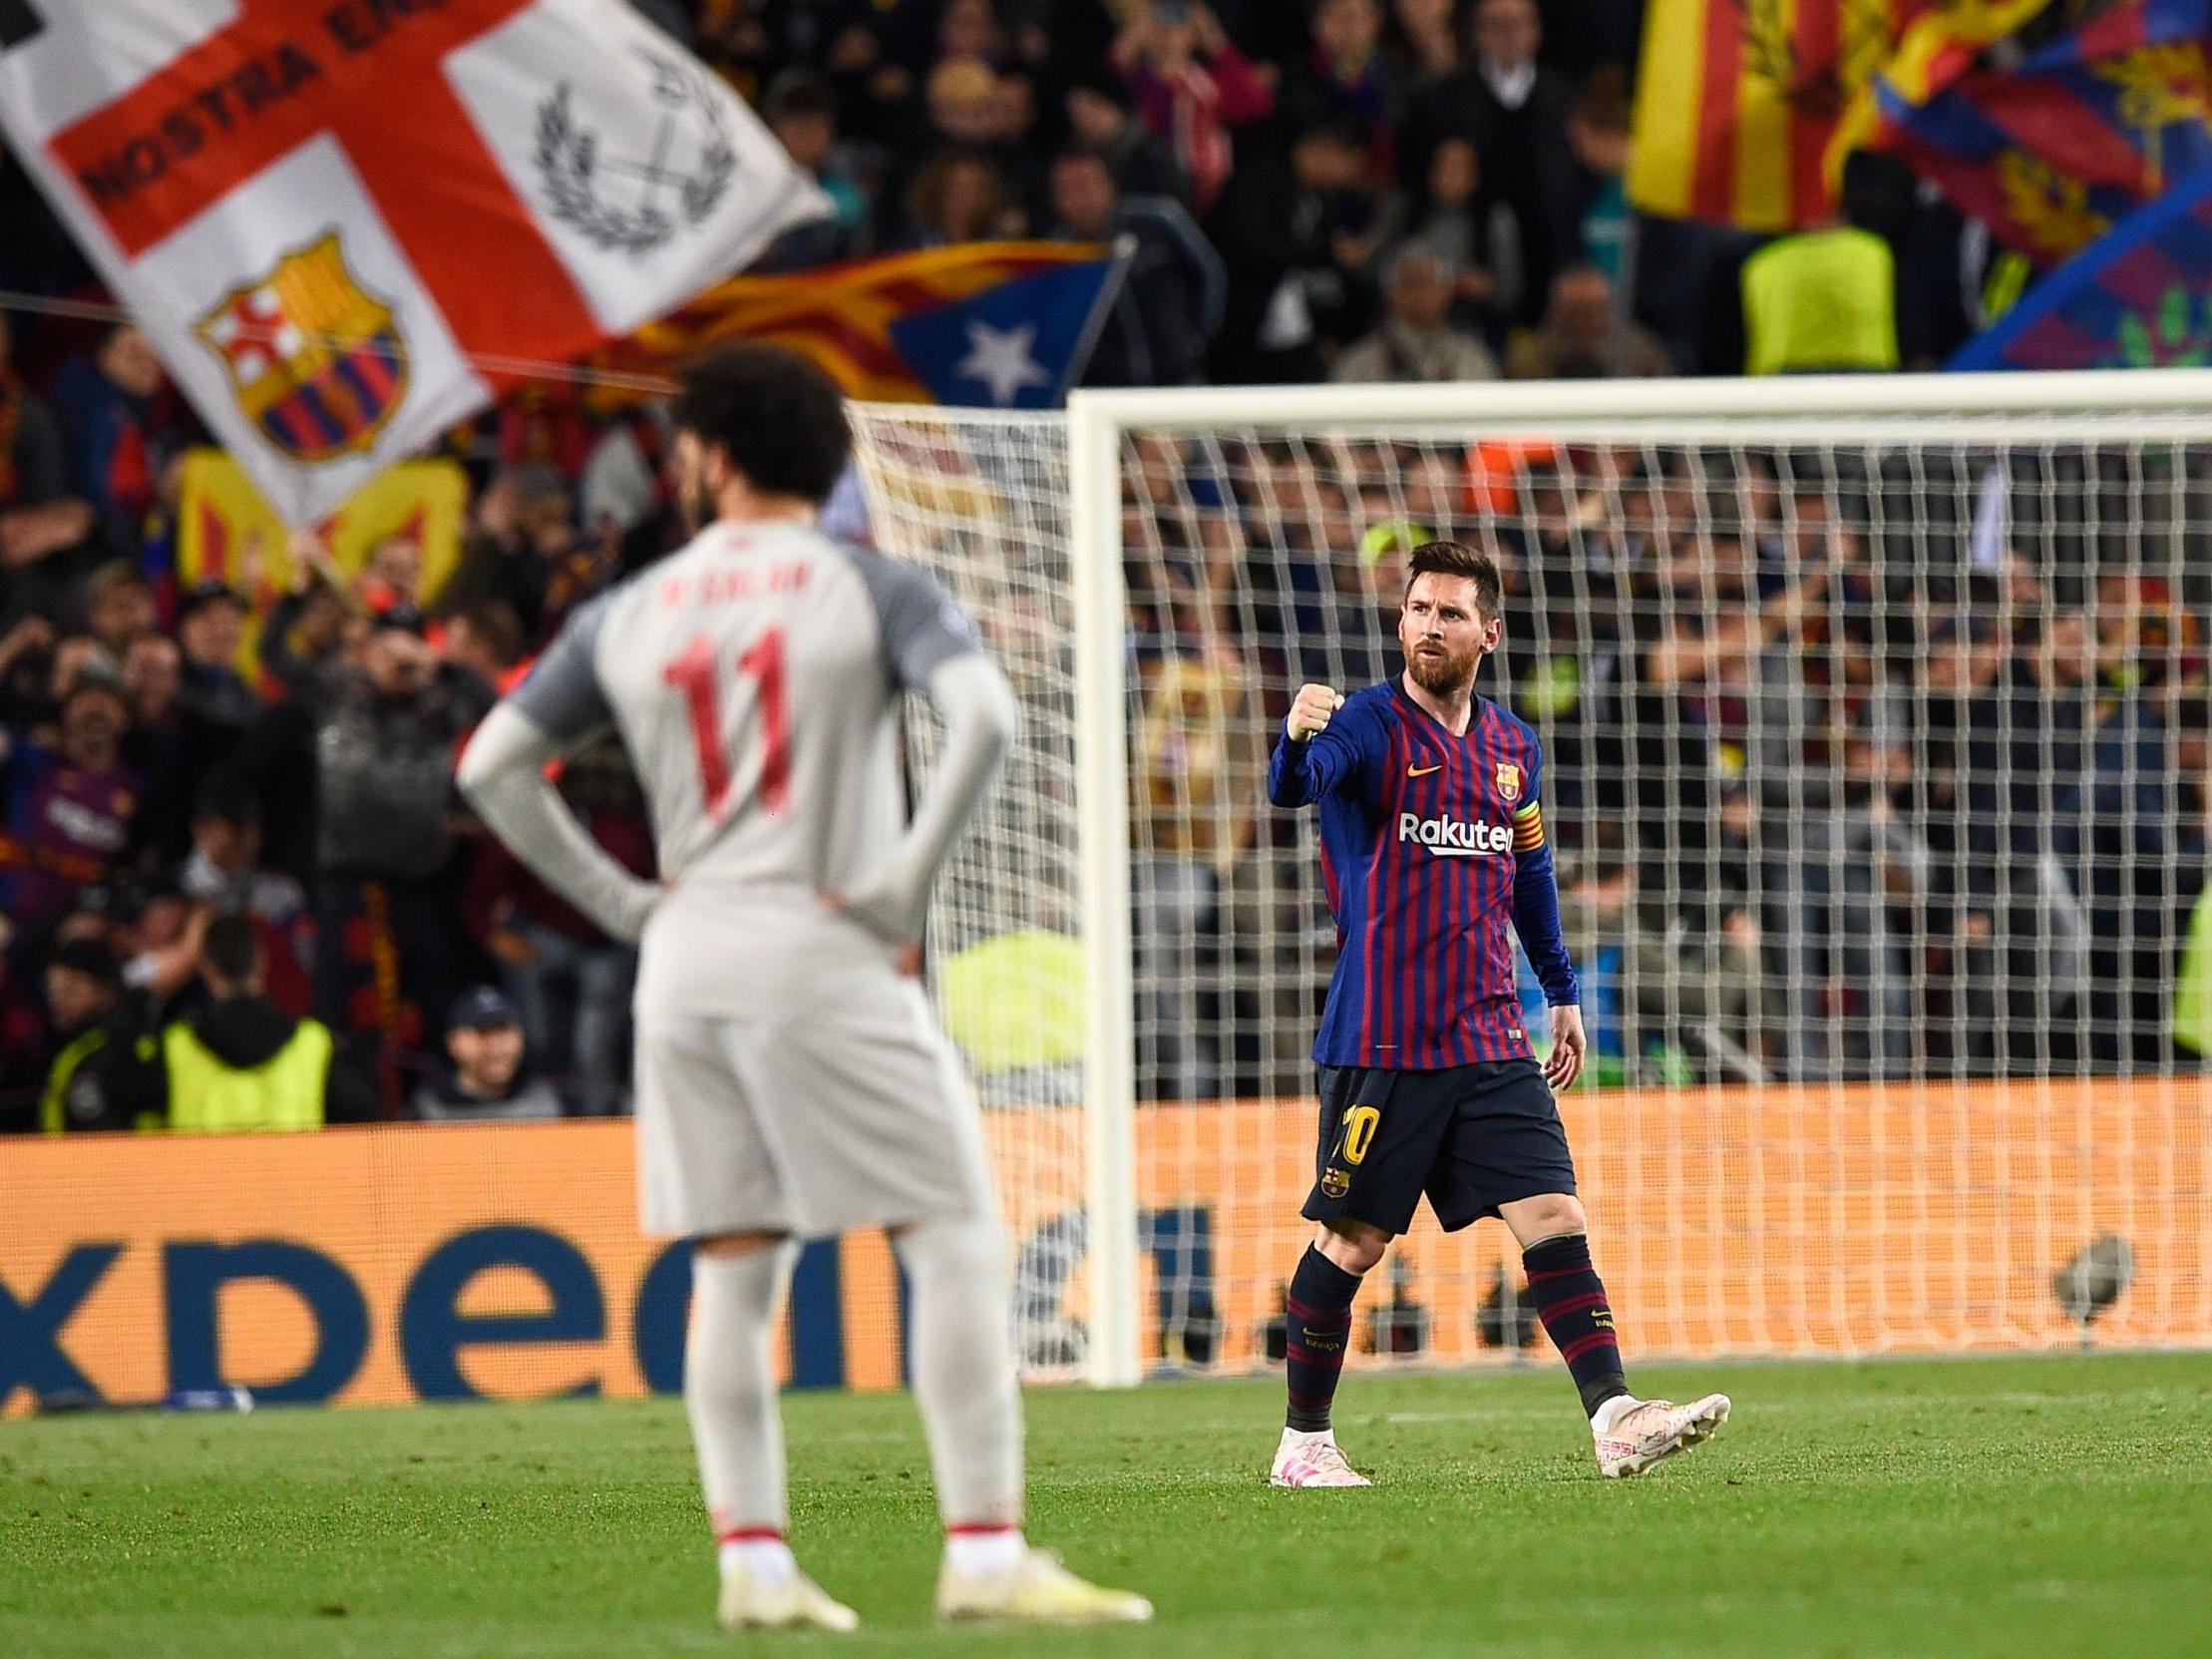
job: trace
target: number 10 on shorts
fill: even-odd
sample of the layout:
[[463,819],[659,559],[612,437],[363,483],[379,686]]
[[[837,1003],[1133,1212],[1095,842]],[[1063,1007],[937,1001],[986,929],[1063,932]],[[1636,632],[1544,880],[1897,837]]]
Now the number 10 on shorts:
[[1379,1124],[1380,1108],[1368,1105],[1355,1105],[1346,1113],[1341,1130],[1340,1155],[1343,1162],[1356,1167],[1362,1162]]

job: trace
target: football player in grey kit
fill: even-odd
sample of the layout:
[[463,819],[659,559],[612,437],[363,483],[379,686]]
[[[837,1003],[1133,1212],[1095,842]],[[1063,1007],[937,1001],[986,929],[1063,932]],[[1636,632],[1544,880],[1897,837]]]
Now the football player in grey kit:
[[[647,1232],[694,1239],[693,1309],[683,1388],[718,1547],[724,1624],[852,1629],[857,1618],[800,1572],[785,1539],[787,1485],[770,1346],[801,1240],[872,1225],[888,1227],[912,1288],[913,1382],[928,1435],[946,1540],[936,1602],[940,1617],[1091,1621],[1149,1618],[1144,1598],[1087,1584],[1029,1545],[1021,1529],[1022,1425],[1007,1313],[1005,1245],[974,1100],[915,979],[932,877],[987,793],[1016,725],[1011,692],[953,601],[921,569],[830,540],[814,522],[849,457],[841,394],[811,363],[779,348],[743,344],[717,352],[687,372],[675,406],[677,483],[698,535],[689,545],[576,612],[530,675],[485,721],[461,760],[460,784],[487,823],[533,870],[616,937],[638,942],[636,1103],[642,1214]],[[646,791],[658,852],[658,882],[637,880],[596,847],[545,778],[550,760],[609,723],[618,731]],[[909,820],[900,769],[900,707],[906,691],[926,695],[947,726],[937,762]]]

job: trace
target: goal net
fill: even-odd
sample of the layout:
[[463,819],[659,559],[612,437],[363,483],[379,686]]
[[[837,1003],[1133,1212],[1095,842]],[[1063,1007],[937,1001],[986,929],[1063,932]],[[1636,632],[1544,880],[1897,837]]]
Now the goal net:
[[[1015,1314],[1030,1367],[1116,1380],[1138,1368],[1261,1369],[1281,1355],[1280,1288],[1302,1247],[1316,1123],[1308,1049],[1336,951],[1309,814],[1270,808],[1263,775],[1290,695],[1306,680],[1350,690],[1398,671],[1395,620],[1411,546],[1453,538],[1492,552],[1506,577],[1506,641],[1477,682],[1543,734],[1543,803],[1594,1049],[1585,1081],[1563,1102],[1595,1238],[1632,1357],[2212,1341],[2202,1049],[2212,1042],[2212,914],[2198,915],[2208,829],[2206,609],[2212,590],[2212,421],[2134,377],[2074,377],[2059,409],[2047,383],[1978,381],[1118,394],[1048,417],[872,407],[856,412],[875,538],[936,570],[977,621],[1019,692],[1027,723],[1006,784],[937,896],[930,988],[984,1097],[1018,1255]],[[1378,1364],[1540,1357],[1514,1245],[1495,1221],[1446,1237],[1424,1217],[1362,1299],[1354,1346]],[[1549,1018],[1523,961],[1529,1029],[1543,1046]]]

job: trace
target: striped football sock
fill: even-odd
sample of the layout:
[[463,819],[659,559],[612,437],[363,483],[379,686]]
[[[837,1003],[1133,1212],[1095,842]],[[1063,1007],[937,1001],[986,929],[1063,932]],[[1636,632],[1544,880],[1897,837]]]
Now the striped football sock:
[[1568,1366],[1588,1414],[1594,1417],[1607,1402],[1628,1394],[1614,1319],[1603,1283],[1593,1267],[1586,1234],[1576,1233],[1538,1241],[1523,1252],[1531,1299],[1548,1335]]

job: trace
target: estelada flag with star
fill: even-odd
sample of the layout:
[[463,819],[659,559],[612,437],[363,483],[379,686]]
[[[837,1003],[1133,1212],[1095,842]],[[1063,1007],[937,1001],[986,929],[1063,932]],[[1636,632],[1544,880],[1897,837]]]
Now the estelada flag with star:
[[[836,264],[787,275],[740,275],[713,286],[674,313],[595,354],[592,365],[627,378],[665,376],[682,360],[716,341],[740,336],[777,342],[812,357],[855,399],[1033,409],[1057,407],[1080,374],[1117,297],[1129,246],[1041,241],[995,241],[957,244]],[[596,402],[620,402],[634,393],[593,388]]]
[[379,471],[480,407],[504,384],[634,330],[750,260],[783,228],[828,210],[826,202],[728,86],[617,0],[0,0],[0,128],[208,424],[289,523],[313,524]]

